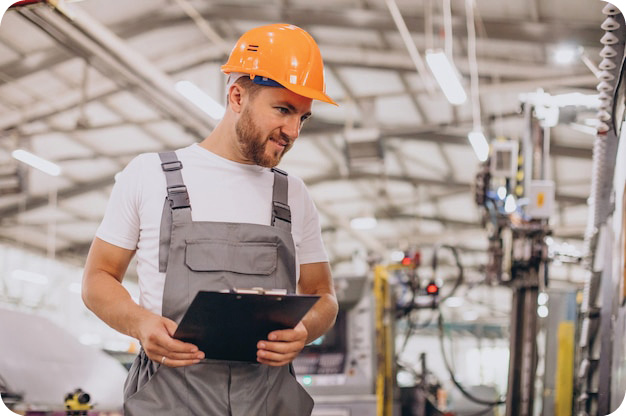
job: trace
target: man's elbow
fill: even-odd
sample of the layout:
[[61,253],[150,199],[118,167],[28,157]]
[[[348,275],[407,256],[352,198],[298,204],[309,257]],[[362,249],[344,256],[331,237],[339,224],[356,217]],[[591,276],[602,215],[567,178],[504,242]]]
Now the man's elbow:
[[81,297],[84,305],[91,311],[93,311],[91,304],[92,300],[91,298],[91,294],[89,278],[86,272],[83,278],[81,288]]
[[94,310],[99,295],[103,292],[103,288],[98,283],[99,276],[97,276],[98,272],[92,269],[86,268],[83,275],[81,287],[81,297],[84,304],[90,311],[95,312]]
[[337,318],[339,306],[338,303],[336,296],[334,293],[327,295],[328,302],[329,306],[329,314],[331,318],[329,324],[329,328],[332,328],[335,324]]

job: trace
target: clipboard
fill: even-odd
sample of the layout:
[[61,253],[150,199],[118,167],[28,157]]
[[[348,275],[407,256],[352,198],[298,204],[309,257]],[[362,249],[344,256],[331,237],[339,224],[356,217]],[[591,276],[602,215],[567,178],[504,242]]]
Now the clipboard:
[[199,291],[185,313],[173,337],[182,341],[192,343],[205,353],[205,358],[219,360],[257,362],[257,343],[262,340],[266,340],[269,333],[275,330],[294,328],[320,297],[316,295],[255,294],[245,293]]

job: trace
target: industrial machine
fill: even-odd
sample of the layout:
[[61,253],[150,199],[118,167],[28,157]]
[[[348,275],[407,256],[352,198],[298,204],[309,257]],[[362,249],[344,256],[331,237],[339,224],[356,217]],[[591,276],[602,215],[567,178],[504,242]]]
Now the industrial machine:
[[338,277],[334,278],[340,308],[335,326],[326,334],[306,347],[293,363],[298,380],[314,398],[316,402],[313,415],[336,416],[348,416],[352,415],[377,416],[376,390],[377,386],[377,352],[375,323],[376,319],[375,303],[372,281],[368,275]]
[[[507,416],[531,416],[533,411],[535,372],[537,364],[537,298],[540,288],[547,283],[547,246],[544,238],[550,234],[547,218],[551,212],[543,208],[554,200],[554,184],[545,180],[546,163],[533,166],[533,160],[548,161],[548,147],[544,146],[549,126],[541,126],[534,113],[532,103],[525,103],[525,114],[529,129],[523,143],[523,168],[518,176],[511,177],[515,170],[511,169],[491,170],[489,164],[479,173],[476,200],[484,209],[484,219],[489,233],[490,259],[487,271],[487,281],[508,285],[514,291],[510,322],[510,357],[507,402]],[[492,154],[492,166],[510,165],[518,160],[517,146],[508,146]],[[531,202],[523,209],[517,208],[515,199],[531,195]],[[492,191],[494,184],[500,193]]]
[[578,416],[609,414],[621,404],[626,390],[626,378],[623,373],[625,355],[623,346],[626,315],[624,304],[624,281],[626,277],[624,238],[626,233],[625,220],[625,152],[623,123],[626,105],[626,87],[624,80],[626,29],[624,16],[617,7],[607,2],[602,11],[606,18],[600,26],[605,32],[600,41],[603,45],[600,54],[602,60],[598,67],[598,86],[600,105],[597,116],[599,123],[594,144],[589,223],[585,237],[585,261],[588,271],[582,300],[577,356],[578,365],[575,390],[575,411]]
[[[626,167],[615,162],[626,157],[626,146],[619,142],[625,109],[626,84],[623,80],[626,31],[624,18],[616,7],[608,3],[602,12],[607,16],[601,27],[605,30],[598,74],[599,105],[578,102],[574,96],[555,97],[540,91],[527,95],[521,100],[526,129],[521,140],[501,138],[491,142],[491,154],[476,176],[475,199],[482,210],[489,241],[489,255],[485,283],[510,287],[513,295],[510,322],[510,353],[508,387],[505,399],[498,398],[495,391],[479,393],[479,389],[465,389],[452,378],[470,408],[482,410],[471,414],[492,414],[497,405],[506,404],[506,416],[533,416],[538,405],[536,387],[538,360],[539,312],[549,296],[551,316],[542,323],[550,333],[545,337],[550,353],[545,355],[544,371],[549,371],[554,380],[544,377],[543,414],[605,415],[616,409],[622,401],[626,383],[623,373],[626,363],[623,342],[626,331],[626,210]],[[415,276],[403,280],[395,275],[394,267],[376,266],[373,281],[363,278],[338,278],[340,312],[336,327],[325,337],[308,346],[295,362],[299,379],[316,400],[314,415],[350,416],[433,415],[442,413],[433,405],[434,386],[427,383],[425,359],[421,374],[416,374],[417,386],[399,390],[395,385],[394,327],[388,320],[406,319],[417,308],[436,308],[442,300],[435,285],[432,298],[419,297]],[[550,132],[556,124],[570,122],[599,110],[590,203],[591,219],[586,237],[586,260],[588,275],[582,303],[574,291],[560,292],[549,288],[548,266],[554,255],[548,245],[552,233],[549,222],[555,203],[555,185],[550,176]],[[412,335],[413,320],[407,319],[407,338]],[[583,260],[579,255],[568,260],[577,264]],[[438,327],[443,334],[442,317],[439,313]],[[463,282],[461,268],[457,284]],[[574,340],[579,346],[574,357]]]
[[476,177],[476,203],[482,207],[489,236],[489,262],[486,275],[489,281],[509,286],[513,291],[511,322],[509,379],[506,403],[506,416],[529,416],[533,414],[537,360],[538,295],[546,291],[548,284],[548,249],[546,241],[551,232],[548,221],[553,209],[554,185],[550,180],[550,128],[581,111],[597,111],[597,134],[594,146],[592,188],[590,199],[590,220],[585,239],[585,259],[588,275],[576,327],[570,305],[575,305],[574,297],[566,294],[553,295],[553,305],[564,305],[559,313],[569,325],[550,326],[569,340],[577,336],[578,344],[576,354],[577,374],[566,370],[574,365],[573,349],[565,351],[559,363],[547,363],[554,372],[564,368],[555,387],[557,391],[544,406],[544,414],[568,414],[587,415],[607,415],[621,403],[623,391],[615,398],[616,385],[626,385],[620,374],[624,361],[623,354],[616,353],[613,345],[619,345],[618,351],[622,351],[624,321],[623,292],[625,274],[616,279],[612,266],[620,263],[614,259],[614,253],[621,253],[623,269],[623,229],[613,230],[609,224],[623,224],[613,215],[616,202],[616,192],[621,192],[625,174],[614,180],[624,109],[625,86],[623,82],[625,41],[624,18],[615,6],[607,4],[602,11],[606,16],[601,28],[607,31],[601,40],[604,46],[600,54],[603,59],[598,68],[599,105],[581,109],[571,98],[567,107],[541,91],[526,96],[523,105],[527,131],[520,143],[505,139],[492,142],[492,155]]
[[[307,346],[294,361],[294,367],[299,381],[315,399],[314,416],[394,416],[418,414],[422,416],[442,414],[432,405],[431,394],[422,394],[433,387],[426,380],[425,358],[423,362],[419,386],[401,391],[396,386],[397,371],[395,334],[397,321],[407,317],[415,310],[423,308],[437,309],[439,288],[432,280],[422,285],[416,275],[416,268],[419,264],[419,252],[406,257],[399,264],[379,265],[374,267],[372,275],[335,277],[335,285],[340,308],[335,326],[325,335]],[[408,322],[406,338],[412,335],[414,329]],[[430,409],[429,414],[417,409]]]
[[[506,402],[506,416],[532,416],[536,406],[535,399],[536,371],[538,363],[538,306],[539,294],[545,294],[549,283],[548,267],[550,260],[548,242],[552,233],[548,222],[554,211],[555,185],[551,179],[550,154],[550,129],[560,123],[572,122],[577,117],[597,110],[597,106],[589,105],[583,95],[552,96],[540,90],[522,97],[522,105],[526,128],[520,142],[503,138],[492,141],[490,157],[483,165],[476,178],[476,203],[482,208],[483,216],[489,239],[489,259],[486,271],[486,278],[489,283],[509,286],[513,293],[510,321],[510,353],[508,387]],[[560,402],[553,405],[571,409],[571,398],[572,374],[559,387],[569,386],[570,395],[560,395]],[[573,367],[573,358],[571,353],[569,368]],[[581,258],[574,258],[572,262],[580,262]],[[573,340],[574,334],[571,330],[568,334]]]

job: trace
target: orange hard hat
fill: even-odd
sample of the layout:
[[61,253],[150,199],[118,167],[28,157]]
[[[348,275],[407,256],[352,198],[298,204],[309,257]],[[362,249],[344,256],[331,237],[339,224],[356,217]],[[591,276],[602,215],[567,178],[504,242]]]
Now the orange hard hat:
[[252,29],[242,35],[231,52],[227,63],[220,68],[225,74],[236,73],[249,73],[251,80],[258,76],[270,79],[299,95],[337,105],[332,99],[325,94],[325,87],[323,61],[318,47],[311,35],[297,26],[286,24],[272,24]]

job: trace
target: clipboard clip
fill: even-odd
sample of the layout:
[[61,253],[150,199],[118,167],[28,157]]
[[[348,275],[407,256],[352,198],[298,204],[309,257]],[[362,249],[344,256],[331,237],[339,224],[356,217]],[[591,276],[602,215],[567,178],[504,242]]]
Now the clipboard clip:
[[226,293],[249,294],[272,295],[287,295],[287,289],[266,289],[259,287],[255,287],[253,288],[233,288],[229,290],[224,290],[221,292]]

